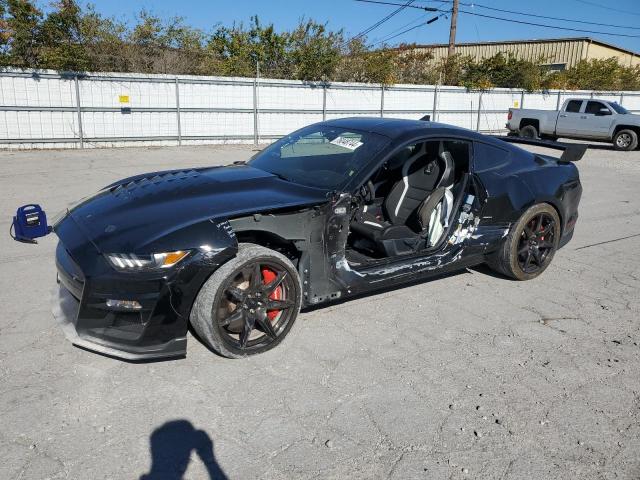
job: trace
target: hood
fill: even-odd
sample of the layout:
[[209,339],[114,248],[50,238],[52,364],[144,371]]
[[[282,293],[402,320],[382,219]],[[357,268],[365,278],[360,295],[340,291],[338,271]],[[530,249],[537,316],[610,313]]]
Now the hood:
[[[97,194],[71,209],[69,214],[101,253],[150,253],[154,243],[195,224],[216,223],[235,216],[297,206],[308,206],[324,202],[327,197],[325,191],[288,182],[272,174],[246,165],[159,172],[131,177],[110,185]],[[175,249],[190,248],[190,245],[177,244]]]

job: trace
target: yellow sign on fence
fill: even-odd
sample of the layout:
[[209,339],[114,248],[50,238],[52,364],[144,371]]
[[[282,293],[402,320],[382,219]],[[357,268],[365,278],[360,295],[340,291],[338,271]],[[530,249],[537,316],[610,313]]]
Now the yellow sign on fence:
[[120,95],[119,98],[119,103],[129,103],[129,96],[127,95]]

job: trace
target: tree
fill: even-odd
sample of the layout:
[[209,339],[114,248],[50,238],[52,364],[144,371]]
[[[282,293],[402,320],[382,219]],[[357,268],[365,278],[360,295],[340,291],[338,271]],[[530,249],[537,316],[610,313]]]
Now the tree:
[[230,27],[220,27],[213,33],[206,48],[208,57],[207,64],[207,69],[222,75],[242,76],[251,77],[256,75],[257,62],[260,62],[260,71],[265,76],[285,78],[290,78],[292,73],[288,49],[289,38],[284,34],[277,33],[273,25],[262,26],[257,16],[253,16],[248,30],[241,24]]
[[309,20],[299,22],[297,27],[287,37],[287,46],[290,53],[288,62],[291,66],[293,77],[300,80],[321,80],[330,78],[336,70],[341,58],[340,46],[344,43],[342,30],[335,32],[328,32],[325,25]]
[[442,70],[440,64],[433,61],[434,57],[431,51],[418,48],[414,45],[403,44],[397,50],[397,54],[394,58],[394,68],[396,71],[396,78],[399,83],[418,84],[431,84],[442,83]]
[[86,48],[86,43],[82,33],[81,24],[81,9],[74,0],[61,0],[54,4],[54,10],[46,18],[42,24],[40,45],[41,49],[42,64],[47,68],[70,71],[81,71],[88,70],[91,66]]
[[2,0],[2,37],[4,54],[3,58],[7,65],[20,68],[40,68],[39,43],[42,18],[42,13],[30,0]]
[[521,88],[528,91],[539,90],[542,86],[542,80],[546,72],[546,67],[542,66],[543,58],[532,61],[517,58],[513,53],[505,54],[499,53],[491,57],[475,62],[467,60],[461,80],[463,85],[469,88],[480,88],[484,89],[493,87],[512,88]]
[[128,46],[124,39],[125,34],[127,30],[124,24],[112,18],[105,18],[95,11],[93,7],[89,6],[87,12],[82,15],[80,21],[81,34],[85,44],[85,49],[89,59],[90,70],[95,71],[125,72],[130,71],[130,62],[126,51]]
[[335,80],[342,81],[375,83],[383,85],[389,85],[396,82],[396,75],[394,61],[397,55],[395,51],[387,49],[375,50],[368,49],[365,43],[365,39],[359,38],[350,40],[347,45],[347,50],[340,60],[340,62],[333,76]]

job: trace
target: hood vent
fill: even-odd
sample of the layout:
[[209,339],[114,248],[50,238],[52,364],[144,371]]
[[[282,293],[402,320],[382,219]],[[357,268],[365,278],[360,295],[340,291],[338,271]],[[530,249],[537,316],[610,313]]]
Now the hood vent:
[[153,186],[158,187],[165,187],[172,183],[177,181],[195,178],[201,176],[198,171],[192,169],[190,170],[179,170],[156,174],[156,175],[141,177],[126,183],[119,184],[111,188],[111,193],[116,196],[128,195],[142,192],[146,188]]

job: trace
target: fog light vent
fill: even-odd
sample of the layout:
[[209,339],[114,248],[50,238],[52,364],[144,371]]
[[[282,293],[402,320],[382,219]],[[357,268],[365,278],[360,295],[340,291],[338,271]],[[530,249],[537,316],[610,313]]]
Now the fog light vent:
[[138,301],[132,300],[126,300],[106,299],[106,306],[110,308],[126,310],[142,310],[142,305]]

